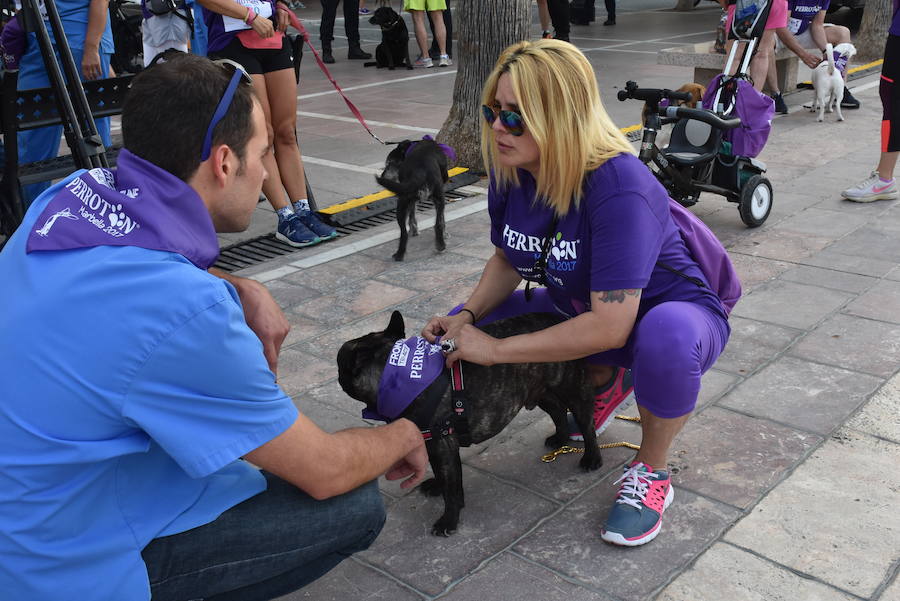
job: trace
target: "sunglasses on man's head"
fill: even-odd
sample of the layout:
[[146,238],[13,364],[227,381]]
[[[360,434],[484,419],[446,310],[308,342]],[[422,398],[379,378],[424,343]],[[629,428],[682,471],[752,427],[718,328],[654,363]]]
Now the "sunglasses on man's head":
[[482,110],[483,116],[488,125],[493,125],[494,121],[499,117],[501,123],[508,133],[514,136],[521,136],[525,130],[524,121],[521,115],[513,111],[507,110],[502,110],[498,108],[482,105]]
[[234,61],[227,59],[219,59],[214,62],[222,67],[233,71],[232,77],[214,113],[204,139],[201,155],[201,162],[205,161],[210,157],[211,151],[213,132],[215,127],[225,116],[232,102],[238,86],[242,81],[246,84],[252,85],[252,79],[240,64]]

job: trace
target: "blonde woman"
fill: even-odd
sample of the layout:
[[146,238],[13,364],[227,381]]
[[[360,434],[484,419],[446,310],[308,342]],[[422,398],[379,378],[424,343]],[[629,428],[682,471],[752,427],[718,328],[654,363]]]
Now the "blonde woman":
[[[719,356],[731,332],[720,299],[706,286],[703,273],[687,251],[670,214],[666,192],[633,153],[632,148],[604,110],[593,70],[583,53],[570,44],[551,39],[514,44],[503,53],[485,85],[483,96],[482,152],[491,176],[489,207],[495,249],[472,296],[450,316],[433,317],[421,332],[432,342],[438,334],[454,342],[456,350],[447,355],[448,364],[460,359],[483,365],[568,360],[587,357],[597,389],[594,423],[599,434],[627,398],[633,383],[643,432],[641,450],[625,468],[614,505],[600,534],[609,543],[632,546],[647,543],[659,533],[663,512],[674,497],[666,466],[669,447],[696,404],[701,376]],[[555,326],[530,334],[495,340],[471,325],[526,312],[561,312],[570,318]],[[522,279],[545,283],[546,287],[516,291]]]

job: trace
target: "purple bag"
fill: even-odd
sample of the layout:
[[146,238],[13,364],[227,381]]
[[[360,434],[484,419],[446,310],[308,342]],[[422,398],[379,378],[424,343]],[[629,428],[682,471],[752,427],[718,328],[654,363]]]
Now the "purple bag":
[[697,217],[674,200],[669,198],[670,213],[681,234],[687,248],[706,278],[711,290],[716,293],[721,301],[727,316],[740,298],[742,291],[740,281],[726,250],[712,231]]
[[737,156],[756,157],[763,149],[767,141],[771,128],[771,121],[774,115],[774,100],[758,91],[746,80],[742,78],[727,77],[720,73],[712,80],[703,98],[702,104],[705,109],[716,110],[713,105],[718,88],[723,87],[720,102],[726,106],[731,105],[731,99],[734,98],[734,109],[728,116],[740,117],[742,123],[740,127],[723,132],[723,139],[732,143],[732,153]]

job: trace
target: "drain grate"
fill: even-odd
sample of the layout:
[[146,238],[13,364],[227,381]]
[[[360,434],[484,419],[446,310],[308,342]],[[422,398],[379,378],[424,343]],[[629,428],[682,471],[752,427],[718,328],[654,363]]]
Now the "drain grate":
[[[234,272],[279,257],[291,254],[302,249],[291,246],[275,238],[274,234],[267,235],[238,243],[221,249],[220,254],[214,266],[226,272]],[[396,223],[396,210],[392,209],[351,223],[336,226],[339,235],[343,237],[355,234],[388,223]],[[433,211],[434,207],[432,201],[417,202],[417,213],[427,213]],[[445,198],[452,200],[465,198],[473,195],[454,191],[445,191]]]

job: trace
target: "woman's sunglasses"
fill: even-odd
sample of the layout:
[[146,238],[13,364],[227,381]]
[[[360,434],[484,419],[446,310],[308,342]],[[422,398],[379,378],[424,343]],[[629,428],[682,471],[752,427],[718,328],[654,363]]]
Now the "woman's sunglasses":
[[493,125],[494,121],[499,117],[501,123],[508,133],[514,136],[519,136],[523,135],[525,128],[524,121],[521,115],[513,111],[507,110],[501,110],[498,108],[482,105],[482,113],[485,120],[489,126]]

